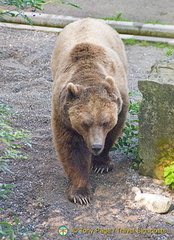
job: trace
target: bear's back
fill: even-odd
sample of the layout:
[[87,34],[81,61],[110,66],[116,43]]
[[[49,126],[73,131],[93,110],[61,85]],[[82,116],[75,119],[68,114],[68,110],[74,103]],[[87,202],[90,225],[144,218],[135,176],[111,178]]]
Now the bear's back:
[[54,69],[56,69],[58,65],[62,66],[67,59],[72,49],[77,45],[81,43],[85,43],[97,45],[105,49],[108,49],[108,53],[112,52],[118,56],[125,67],[125,71],[127,68],[127,64],[124,46],[120,37],[118,33],[112,28],[108,25],[101,21],[89,18],[84,18],[86,19],[79,20],[69,24],[65,27],[59,35],[56,44],[52,58],[53,79],[54,77]]
[[68,43],[71,45],[76,44],[83,42],[85,42],[102,45],[114,48],[116,43],[118,46],[122,45],[120,38],[117,32],[108,25],[103,22],[102,21],[89,18],[85,18],[85,19],[80,20],[72,23],[66,26],[60,35],[60,41],[62,37]]
[[61,44],[65,43],[67,48],[68,46],[71,48],[75,45],[84,42],[86,42],[102,46],[105,48],[107,47],[116,51],[122,58],[124,50],[124,46],[122,42],[118,33],[112,28],[108,25],[103,22],[102,21],[89,18],[84,18],[86,19],[79,20],[67,25],[61,33],[58,40]]

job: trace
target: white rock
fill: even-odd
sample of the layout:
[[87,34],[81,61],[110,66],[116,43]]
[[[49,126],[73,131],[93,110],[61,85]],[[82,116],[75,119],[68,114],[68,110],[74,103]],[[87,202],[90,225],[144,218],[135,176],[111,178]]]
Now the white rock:
[[167,216],[163,218],[163,221],[172,225],[174,225],[174,216]]
[[172,200],[171,199],[161,195],[155,194],[143,193],[142,194],[140,189],[136,187],[133,187],[132,190],[136,195],[135,197],[135,201],[138,201],[143,205],[149,210],[153,212],[160,213],[166,213],[168,211],[172,204]]
[[174,40],[172,40],[168,42],[169,45],[174,46]]

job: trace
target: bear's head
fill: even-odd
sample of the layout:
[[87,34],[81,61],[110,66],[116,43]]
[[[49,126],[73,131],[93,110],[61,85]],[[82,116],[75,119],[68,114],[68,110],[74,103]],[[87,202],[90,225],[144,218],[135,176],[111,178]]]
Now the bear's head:
[[108,77],[98,85],[86,87],[76,84],[69,82],[66,87],[66,98],[65,102],[66,108],[68,112],[69,120],[72,128],[82,136],[90,152],[95,156],[100,154],[104,148],[105,142],[106,137],[109,131],[113,129],[116,124],[117,124],[118,116],[122,108],[122,101],[120,93],[116,86],[112,77]]

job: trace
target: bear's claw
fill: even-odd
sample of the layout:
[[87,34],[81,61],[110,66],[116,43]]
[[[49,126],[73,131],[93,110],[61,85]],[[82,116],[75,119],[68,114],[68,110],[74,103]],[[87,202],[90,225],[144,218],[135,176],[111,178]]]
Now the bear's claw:
[[91,196],[90,191],[88,188],[82,187],[81,188],[73,189],[74,190],[70,189],[69,192],[68,197],[70,201],[76,204],[77,203],[81,204],[82,206],[83,204],[86,205],[90,204],[91,200]]
[[96,168],[95,167],[94,172],[99,173],[103,173],[104,172],[108,173],[109,172],[109,168],[107,167],[108,168],[104,168],[100,167],[102,168]]
[[82,206],[83,204],[86,205],[90,204],[91,200],[90,202],[90,198],[77,198],[75,196],[72,202],[76,203],[80,203]]
[[113,169],[113,163],[111,162],[105,164],[104,163],[102,164],[96,164],[95,162],[91,169],[95,171],[93,172],[100,173],[107,173]]

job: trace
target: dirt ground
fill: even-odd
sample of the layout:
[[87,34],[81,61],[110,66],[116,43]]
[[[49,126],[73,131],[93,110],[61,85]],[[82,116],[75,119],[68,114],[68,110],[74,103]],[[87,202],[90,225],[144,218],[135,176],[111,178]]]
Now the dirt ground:
[[[112,153],[115,166],[114,171],[108,174],[101,174],[91,173],[91,180],[94,196],[92,203],[88,206],[75,205],[67,200],[66,193],[69,183],[61,165],[57,159],[56,155],[52,142],[52,136],[50,123],[51,107],[51,94],[52,82],[50,68],[50,59],[57,34],[20,30],[16,30],[1,28],[0,43],[1,56],[0,71],[1,101],[8,105],[13,106],[15,112],[25,116],[15,121],[15,127],[19,129],[23,128],[32,131],[31,141],[32,149],[26,147],[22,152],[31,158],[30,159],[13,161],[9,165],[14,174],[7,173],[5,174],[0,173],[0,182],[15,184],[14,193],[10,195],[10,200],[2,202],[0,207],[4,208],[6,211],[3,215],[10,219],[16,217],[20,219],[21,225],[41,235],[43,240],[77,239],[111,240],[109,239],[124,240],[131,239],[144,240],[142,239],[170,240],[174,239],[174,229],[170,221],[174,216],[174,209],[166,214],[157,214],[150,212],[140,205],[140,203],[134,201],[134,195],[131,190],[133,186],[137,186],[145,192],[162,194],[166,196],[174,197],[167,187],[163,186],[160,182],[147,177],[139,176],[138,172],[130,168],[131,160],[116,153]],[[165,57],[165,49],[159,49],[150,46],[146,47],[135,45],[126,47],[129,65],[129,85],[130,91],[137,91],[137,84],[138,80],[146,79],[151,66],[157,61]],[[69,231],[68,235],[63,237],[58,234],[57,229],[62,225],[68,227]],[[146,233],[146,229],[165,229],[166,233]],[[132,230],[132,233],[120,233],[126,230]],[[93,234],[89,233],[86,229],[95,230]],[[110,229],[114,232],[110,233],[106,229]],[[23,236],[16,239],[25,239]],[[77,233],[73,233],[76,229]]]

